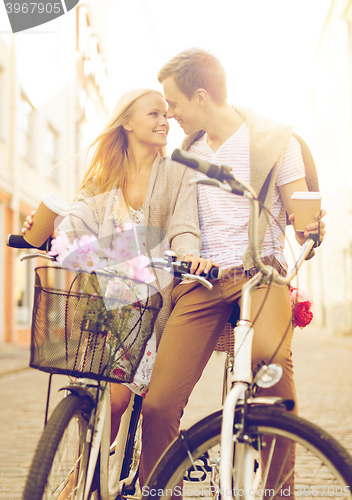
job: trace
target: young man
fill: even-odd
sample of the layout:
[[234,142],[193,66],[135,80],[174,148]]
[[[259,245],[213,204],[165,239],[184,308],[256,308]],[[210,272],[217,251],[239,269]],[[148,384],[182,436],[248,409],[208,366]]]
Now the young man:
[[[168,321],[159,346],[151,380],[150,388],[143,405],[143,445],[141,463],[141,480],[143,484],[163,451],[178,434],[180,418],[190,395],[210,357],[235,304],[240,300],[243,284],[247,281],[245,270],[254,275],[253,264],[248,246],[248,203],[243,199],[210,186],[198,185],[198,205],[202,244],[201,256],[207,260],[206,268],[210,268],[212,261],[229,270],[226,277],[213,282],[214,288],[210,291],[195,283],[177,285],[173,292],[174,309]],[[159,72],[158,79],[163,85],[165,98],[168,103],[168,117],[176,119],[187,136],[182,146],[190,153],[212,163],[225,164],[231,167],[234,176],[250,183],[256,192],[261,194],[282,228],[286,226],[286,214],[292,214],[291,195],[294,191],[319,190],[315,171],[306,176],[300,143],[292,134],[291,127],[259,116],[250,110],[230,106],[227,102],[226,75],[221,63],[212,55],[200,49],[191,49],[182,52],[169,61]],[[265,285],[253,292],[250,317],[254,318],[264,302],[264,306],[256,322],[253,344],[253,368],[261,360],[270,359],[273,353],[278,350],[273,361],[281,364],[284,372],[280,382],[270,389],[263,390],[263,395],[281,397],[296,400],[292,371],[291,346],[292,329],[288,327],[292,318],[288,287],[271,284],[269,291]],[[269,221],[262,210],[259,226],[259,236],[263,260],[284,272],[286,262],[283,254],[284,234],[274,221]],[[306,232],[295,235],[302,244],[310,232],[318,230],[317,222],[306,227]],[[291,452],[284,468],[284,474],[291,470],[294,462],[294,456]],[[275,461],[282,464],[285,454],[285,445],[275,455]],[[284,487],[290,487],[293,499],[293,474]],[[321,221],[321,240],[325,230]],[[288,328],[289,333],[281,340]]]

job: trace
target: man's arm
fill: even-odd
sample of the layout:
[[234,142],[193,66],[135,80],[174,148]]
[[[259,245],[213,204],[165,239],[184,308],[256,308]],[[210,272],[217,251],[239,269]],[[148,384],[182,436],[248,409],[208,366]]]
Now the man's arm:
[[[299,191],[308,191],[307,185],[305,179],[306,178],[302,178],[278,187],[286,211],[289,216],[290,221],[294,226],[294,217],[291,196],[294,192]],[[305,232],[295,232],[297,241],[302,245],[308,237],[310,233],[318,233],[319,217],[319,212],[315,216],[316,221],[308,225]],[[325,223],[322,221],[320,221],[320,241],[323,241],[325,233]],[[326,213],[323,209],[321,216],[322,218]]]

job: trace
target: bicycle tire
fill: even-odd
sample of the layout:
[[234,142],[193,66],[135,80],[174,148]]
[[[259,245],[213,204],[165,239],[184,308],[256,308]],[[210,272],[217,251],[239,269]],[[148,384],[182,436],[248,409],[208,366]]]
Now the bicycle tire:
[[[253,438],[266,436],[290,438],[297,449],[295,465],[295,496],[309,498],[323,497],[344,499],[348,497],[352,483],[352,457],[334,438],[318,427],[302,418],[292,415],[277,407],[264,406],[258,407],[253,406],[248,408],[248,425],[246,434]],[[146,484],[142,489],[143,496],[160,497],[169,497],[172,491],[181,496],[180,486],[185,475],[193,481],[189,487],[184,480],[182,493],[184,497],[210,496],[221,497],[221,486],[213,483],[218,477],[218,464],[222,415],[222,409],[205,418],[186,431],[182,431],[180,435],[166,451],[157,464]],[[237,432],[241,410],[237,409],[233,433]],[[265,499],[273,498],[275,493],[268,491],[269,496],[265,495]],[[252,498],[258,498],[254,492]],[[285,497],[284,491],[280,494]]]
[[[86,435],[89,421],[94,405],[90,397],[70,394],[61,401],[55,409],[43,432],[34,455],[25,486],[22,500],[43,500],[56,499],[68,483],[70,476],[72,479],[72,471],[76,469],[77,485],[77,490],[82,481],[85,481],[86,464],[88,445],[86,441]],[[80,498],[75,494],[76,487],[69,497],[71,500]]]

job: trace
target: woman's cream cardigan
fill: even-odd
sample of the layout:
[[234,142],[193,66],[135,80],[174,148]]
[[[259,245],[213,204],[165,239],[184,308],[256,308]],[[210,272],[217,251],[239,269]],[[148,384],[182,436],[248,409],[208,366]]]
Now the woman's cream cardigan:
[[[183,259],[188,253],[199,258],[201,245],[201,234],[199,229],[196,186],[189,183],[190,179],[194,178],[195,174],[192,170],[166,158],[162,158],[158,155],[153,162],[145,204],[146,247],[146,255],[154,257],[162,257],[165,250],[171,248],[177,255],[178,259]],[[67,233],[71,240],[84,234],[93,235],[98,238],[102,247],[109,247],[116,232],[112,219],[113,195],[117,193],[115,189],[109,193],[92,197],[81,195],[70,207],[70,215],[64,219],[58,228]],[[163,307],[159,313],[155,327],[158,341],[159,341],[167,319],[171,311],[171,294],[174,283],[167,271],[157,271],[157,286],[163,297]],[[102,195],[105,199],[103,209],[95,209],[101,200]],[[96,220],[99,212],[101,216],[100,222]]]

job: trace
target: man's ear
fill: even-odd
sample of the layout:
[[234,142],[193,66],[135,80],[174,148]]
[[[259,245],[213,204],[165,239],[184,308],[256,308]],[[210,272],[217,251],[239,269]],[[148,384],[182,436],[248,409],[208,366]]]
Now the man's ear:
[[208,99],[208,94],[206,90],[201,88],[196,91],[196,96],[198,104],[202,107],[207,103]]

